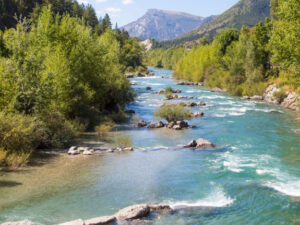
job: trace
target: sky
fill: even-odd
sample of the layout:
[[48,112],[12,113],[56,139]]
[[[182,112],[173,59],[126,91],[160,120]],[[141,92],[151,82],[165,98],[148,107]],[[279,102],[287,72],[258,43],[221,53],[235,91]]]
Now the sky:
[[119,27],[120,27],[136,20],[145,14],[148,9],[160,9],[178,11],[184,12],[204,17],[212,15],[216,15],[220,14],[232,6],[240,0],[76,0],[79,2],[85,4],[91,4],[94,8],[98,16],[104,16],[107,12],[110,16],[113,24],[118,23]]

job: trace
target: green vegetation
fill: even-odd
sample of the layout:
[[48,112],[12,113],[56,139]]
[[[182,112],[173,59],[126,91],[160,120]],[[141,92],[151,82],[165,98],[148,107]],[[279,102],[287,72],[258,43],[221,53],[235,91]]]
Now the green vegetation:
[[124,136],[116,136],[118,137],[114,138],[113,143],[114,147],[117,148],[125,148],[132,147],[132,141],[130,137]]
[[[145,68],[142,63],[144,51],[136,39],[130,38],[127,32],[117,29],[112,29],[110,20],[108,16],[98,20],[92,7],[80,5],[75,1],[63,0],[55,1],[50,0],[44,1],[29,1],[28,5],[21,1],[0,1],[1,20],[0,43],[0,148],[0,165],[15,168],[27,162],[32,152],[39,148],[63,148],[68,146],[79,131],[93,128],[111,114],[113,120],[117,122],[126,120],[127,116],[122,110],[126,104],[133,100],[134,94],[131,89],[129,82],[123,74],[129,67],[133,69]],[[17,25],[10,20],[13,14],[20,16],[21,11],[28,19],[20,18]],[[18,4],[16,8],[11,8],[6,4]],[[100,124],[100,134],[103,129]]]
[[165,97],[168,98],[172,97],[173,93],[173,89],[169,86],[170,87],[166,87],[164,93]]
[[243,26],[240,31],[231,28],[221,31],[210,44],[201,40],[199,46],[194,46],[189,50],[185,50],[172,66],[165,64],[160,60],[170,51],[175,52],[183,51],[180,47],[167,50],[155,49],[149,52],[148,55],[152,59],[146,64],[153,65],[153,62],[161,61],[163,67],[174,69],[174,74],[175,78],[197,82],[204,82],[206,86],[227,89],[230,94],[241,96],[246,95],[250,96],[257,95],[262,95],[268,83],[274,82],[282,86],[287,85],[291,89],[299,92],[300,82],[300,55],[299,51],[300,45],[300,29],[299,31],[300,17],[298,11],[300,7],[299,1],[293,0],[272,0],[272,14],[275,19],[266,19],[266,23],[259,22],[255,27],[251,28]]
[[155,116],[158,117],[162,118],[168,121],[168,122],[177,121],[183,120],[191,118],[191,111],[179,104],[166,104],[162,106],[155,112]]

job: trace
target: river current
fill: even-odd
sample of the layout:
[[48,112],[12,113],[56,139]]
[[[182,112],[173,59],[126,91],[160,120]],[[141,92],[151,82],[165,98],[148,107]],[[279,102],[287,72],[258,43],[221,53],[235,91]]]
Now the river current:
[[[138,203],[167,203],[173,206],[179,205],[194,206],[189,209],[179,211],[170,215],[161,215],[150,218],[150,224],[169,225],[202,224],[209,225],[256,224],[275,225],[300,224],[300,137],[293,131],[300,128],[294,121],[295,113],[262,102],[246,101],[220,93],[214,93],[207,89],[194,86],[177,86],[172,78],[172,71],[161,69],[150,68],[156,75],[152,77],[130,79],[137,94],[136,101],[127,107],[137,112],[130,123],[143,119],[149,122],[158,120],[152,116],[164,101],[164,96],[153,93],[168,86],[182,90],[181,95],[195,97],[190,100],[175,100],[169,102],[191,101],[195,102],[204,101],[206,106],[193,108],[193,112],[204,111],[205,117],[192,119],[188,122],[198,128],[179,131],[165,129],[151,130],[144,128],[138,129],[128,124],[119,127],[114,133],[113,138],[124,137],[129,138],[137,151],[124,154],[109,154],[98,156],[56,157],[22,171],[10,173],[0,173],[0,222],[29,219],[40,224],[55,224],[80,218],[84,219],[113,214],[122,208]],[[173,148],[197,138],[205,138],[218,146],[216,150],[196,150]],[[270,109],[280,110],[279,114],[268,113]],[[151,91],[145,89],[151,87]]]

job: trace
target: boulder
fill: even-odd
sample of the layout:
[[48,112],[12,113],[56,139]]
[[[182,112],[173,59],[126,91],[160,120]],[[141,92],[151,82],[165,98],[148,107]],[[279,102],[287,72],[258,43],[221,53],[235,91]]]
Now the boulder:
[[226,93],[227,91],[223,89],[216,87],[212,89],[212,92],[221,93]]
[[166,125],[167,128],[172,129],[176,124],[176,123],[172,121],[173,122],[170,122],[167,124]]
[[102,217],[94,218],[87,220],[85,220],[85,225],[109,225],[115,222],[116,221],[116,217],[114,216],[104,216]]
[[187,122],[183,121],[177,121],[176,124],[177,125],[182,129],[184,128],[188,128],[189,126]]
[[84,153],[82,152],[86,151],[90,149],[87,147],[78,147],[77,149],[80,153]]
[[35,225],[37,224],[28,220],[24,220],[22,221],[8,222],[3,223],[0,225]]
[[250,97],[248,96],[244,96],[240,99],[245,100],[250,100]]
[[124,75],[128,78],[134,78],[134,75],[130,73]]
[[202,112],[195,112],[197,113],[193,113],[192,116],[193,117],[203,117],[204,115],[204,113]]
[[150,212],[150,208],[149,205],[145,204],[140,204],[142,205],[136,205],[130,206],[119,211],[116,215],[117,219],[120,220],[131,220],[138,219],[149,216]]
[[150,87],[146,87],[147,92],[148,91],[151,91],[153,89]]
[[216,146],[210,142],[204,139],[201,138],[196,141],[197,143],[196,149],[197,148],[215,148]]
[[85,225],[84,221],[81,219],[77,219],[79,220],[76,220],[64,223],[58,225]]
[[147,126],[147,122],[143,120],[142,120],[138,122],[137,127],[141,128],[142,127],[146,127]]
[[136,75],[138,77],[146,77],[146,75],[141,73],[142,72],[137,72]]
[[132,147],[127,147],[122,149],[124,150],[122,151],[128,151],[126,152],[134,151],[134,148]]
[[204,86],[204,83],[202,82],[198,82],[198,84],[196,85],[200,86]]
[[178,125],[174,125],[172,128],[172,129],[177,130],[182,130],[182,128]]
[[296,134],[300,134],[300,129],[296,129],[294,130],[293,130]]
[[150,206],[150,211],[153,212],[171,212],[172,210],[171,206],[169,205],[164,204],[160,204],[158,205],[150,205],[149,208]]
[[114,149],[109,149],[105,152],[109,153],[113,153],[114,151]]
[[171,92],[173,93],[181,93],[183,92],[179,89],[176,89]]
[[80,154],[80,152],[77,148],[77,147],[74,146],[72,147],[68,150],[68,154],[71,155],[76,155]]
[[191,107],[193,107],[197,106],[197,103],[193,102],[190,102],[186,103],[186,106]]
[[158,128],[162,128],[166,125],[161,121],[160,121],[156,123],[152,123],[148,125],[148,128],[153,129]]
[[185,144],[184,148],[195,148],[197,145],[197,141],[195,140],[190,141],[186,146]]
[[296,118],[295,121],[295,122],[300,123],[300,118]]
[[88,150],[85,150],[83,153],[83,155],[92,155],[92,151]]
[[206,106],[206,103],[202,102],[200,102],[196,105],[201,106]]
[[264,100],[269,103],[278,104],[279,104],[278,100],[274,97],[275,93],[279,92],[281,90],[274,84],[270,85],[269,85],[265,91],[263,95]]
[[263,96],[260,96],[256,95],[249,98],[252,100],[259,101],[261,101],[263,100]]
[[298,105],[297,101],[300,100],[300,96],[299,96],[294,92],[289,92],[288,94],[287,92],[287,97],[285,98],[281,104],[281,106],[292,110],[297,110]]

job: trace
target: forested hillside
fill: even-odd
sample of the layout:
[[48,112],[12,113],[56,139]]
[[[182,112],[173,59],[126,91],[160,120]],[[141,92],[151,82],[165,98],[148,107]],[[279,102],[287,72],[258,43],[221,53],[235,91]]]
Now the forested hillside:
[[251,27],[255,26],[259,21],[264,21],[265,18],[270,16],[270,0],[241,0],[236,4],[228,10],[213,19],[213,20],[201,27],[185,34],[173,40],[159,43],[158,46],[163,47],[167,47],[182,44],[189,41],[195,41],[200,38],[204,36],[208,39],[211,40],[222,30],[226,28],[234,28],[239,30],[243,25]]
[[[107,114],[114,115],[116,120],[124,116],[123,107],[132,100],[134,95],[131,90],[130,83],[124,75],[125,70],[144,69],[142,63],[143,49],[135,39],[129,37],[127,32],[112,28],[110,18],[106,15],[104,19],[98,20],[92,7],[80,5],[76,2],[66,0],[54,1],[9,1],[1,1],[1,27],[4,31],[0,33],[0,164],[16,167],[24,163],[33,151],[38,148],[64,147],[69,144],[78,131],[92,128],[105,120]],[[12,17],[16,14],[17,21]]]
[[[177,47],[171,48],[167,50],[161,49],[156,49],[149,52],[146,60],[148,65],[163,67],[175,70],[174,76],[179,79],[189,80],[197,82],[203,82],[210,87],[218,87],[226,89],[233,95],[261,95],[269,83],[276,83],[281,87],[299,92],[300,82],[300,55],[299,51],[300,47],[300,13],[300,2],[296,0],[272,0],[272,13],[273,19],[267,19],[265,23],[260,22],[254,27],[243,26],[241,30],[231,29],[226,29],[220,32],[211,44],[204,38],[199,40],[200,46],[194,46],[191,50],[187,50]],[[285,91],[277,94],[284,95]],[[285,97],[283,96],[276,96],[279,98]]]

